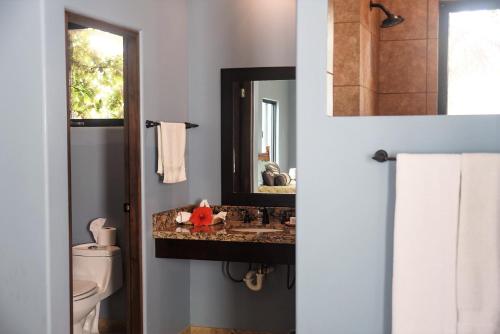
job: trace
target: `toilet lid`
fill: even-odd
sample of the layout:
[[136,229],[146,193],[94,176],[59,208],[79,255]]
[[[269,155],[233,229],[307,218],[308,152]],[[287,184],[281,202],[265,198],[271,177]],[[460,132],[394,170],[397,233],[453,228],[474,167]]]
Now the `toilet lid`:
[[77,245],[72,247],[72,256],[95,257],[112,257],[121,255],[121,251],[119,247],[115,246],[101,246],[94,243],[83,244]]
[[96,283],[91,281],[77,280],[73,280],[73,298],[74,300],[78,300],[86,298],[96,293],[97,291],[97,285]]

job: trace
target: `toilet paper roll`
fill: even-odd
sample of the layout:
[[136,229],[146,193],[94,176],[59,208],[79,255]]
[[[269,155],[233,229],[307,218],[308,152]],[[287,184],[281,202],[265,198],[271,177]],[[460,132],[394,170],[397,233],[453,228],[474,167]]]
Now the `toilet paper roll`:
[[112,246],[116,244],[116,228],[114,227],[103,227],[99,232],[97,239],[97,244],[103,246]]

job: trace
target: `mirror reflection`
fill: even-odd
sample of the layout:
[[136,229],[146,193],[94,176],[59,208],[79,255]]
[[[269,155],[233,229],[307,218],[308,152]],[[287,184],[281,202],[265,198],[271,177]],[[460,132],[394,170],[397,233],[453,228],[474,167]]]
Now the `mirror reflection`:
[[276,67],[230,68],[221,70],[221,178],[222,202],[229,205],[280,206],[294,207],[297,180],[296,157],[296,96],[295,67]]
[[295,107],[295,80],[270,80],[268,81],[255,81],[251,82],[253,102],[251,108],[253,128],[252,134],[253,149],[251,154],[252,172],[252,193],[271,193],[292,194],[296,193],[296,144],[295,121],[296,112]]
[[500,0],[441,1],[437,0],[418,1],[396,0],[329,0],[327,81],[328,85],[328,114],[335,116],[420,115],[455,115],[500,114],[500,106],[497,95],[500,84]]

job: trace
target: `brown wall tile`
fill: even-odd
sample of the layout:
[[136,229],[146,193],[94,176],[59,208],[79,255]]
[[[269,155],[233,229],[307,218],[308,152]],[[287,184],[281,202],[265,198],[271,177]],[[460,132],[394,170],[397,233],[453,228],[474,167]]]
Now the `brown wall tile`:
[[370,30],[370,4],[370,0],[357,0],[360,4],[360,23],[364,26],[369,30]]
[[381,41],[379,47],[379,84],[378,88],[380,93],[397,93],[426,92],[426,70],[427,44],[427,40],[412,40],[410,41]]
[[373,116],[377,115],[377,93],[374,91],[364,87],[361,87],[360,94],[360,113],[358,113],[362,116]]
[[360,86],[345,86],[343,87],[334,87],[334,98],[333,102],[334,106],[333,112],[334,116],[358,116],[360,112]]
[[360,22],[360,0],[335,0],[335,23],[349,23]]
[[360,81],[360,23],[336,23],[334,29],[334,70],[335,80],[334,85],[336,86],[359,85]]
[[375,9],[371,9],[369,12],[369,31],[377,37],[377,41],[379,39],[380,33],[381,18],[380,11]]
[[368,31],[366,27],[361,26],[360,35],[360,85],[364,87],[368,88],[372,90],[376,90],[378,82],[377,74],[378,62],[378,42],[373,35]]
[[427,96],[427,114],[430,115],[437,115],[438,113],[438,94],[436,93],[428,93]]
[[393,12],[406,18],[403,24],[387,29],[380,29],[380,25],[385,16],[380,10],[369,10],[369,0],[329,0],[329,26],[333,26],[330,18],[334,16],[333,37],[329,28],[329,51],[333,40],[334,48],[329,52],[327,72],[331,72],[333,63],[333,75],[327,73],[328,109],[326,114],[338,116],[378,115],[421,115],[437,113],[438,47],[437,35],[438,31],[439,0],[384,0],[383,3]]
[[428,0],[428,35],[427,33],[428,38],[433,39],[438,38],[439,24],[439,0]]
[[371,76],[370,80],[372,84],[371,88],[377,92],[378,92],[379,74],[379,54],[380,42],[375,34],[372,33],[372,37],[371,50],[372,54],[371,58],[372,62]]
[[427,58],[427,92],[438,92],[438,39],[429,39],[427,49],[428,47]]
[[426,93],[412,93],[410,94],[379,94],[378,99],[378,115],[427,115]]
[[372,45],[371,34],[365,26],[361,25],[360,30],[360,85],[364,87],[373,88],[372,75],[373,62],[372,57]]
[[[385,29],[381,29],[381,40],[396,40],[419,39],[423,39],[427,38],[427,23],[428,7],[427,0],[385,0],[383,2],[390,11],[397,15],[402,15],[405,19],[403,23],[393,27]],[[385,18],[385,15],[381,14],[381,19]]]

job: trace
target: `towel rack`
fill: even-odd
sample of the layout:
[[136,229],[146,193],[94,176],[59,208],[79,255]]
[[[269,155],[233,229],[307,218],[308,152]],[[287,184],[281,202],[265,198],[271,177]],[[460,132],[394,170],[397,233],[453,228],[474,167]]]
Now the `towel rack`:
[[396,157],[390,157],[387,152],[388,151],[383,150],[380,150],[376,151],[372,158],[374,160],[381,163],[389,161],[396,161]]
[[[146,128],[150,128],[155,127],[160,125],[160,123],[158,122],[153,121],[149,120],[146,120],[145,124],[146,126]],[[199,126],[200,125],[196,124],[185,122],[186,128],[187,129],[199,127]]]

